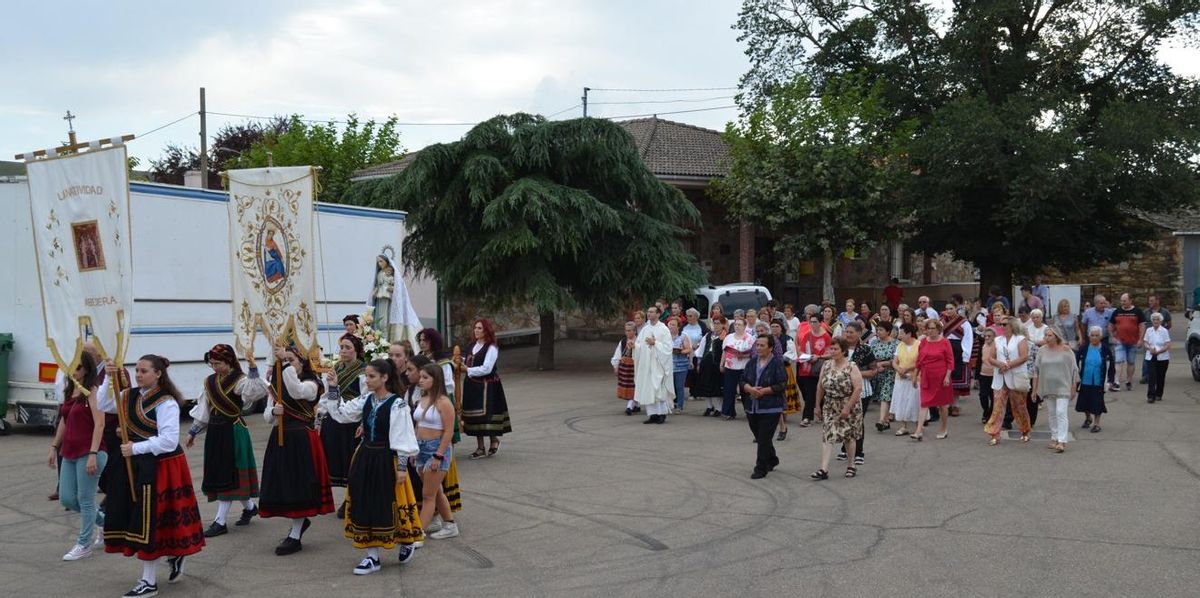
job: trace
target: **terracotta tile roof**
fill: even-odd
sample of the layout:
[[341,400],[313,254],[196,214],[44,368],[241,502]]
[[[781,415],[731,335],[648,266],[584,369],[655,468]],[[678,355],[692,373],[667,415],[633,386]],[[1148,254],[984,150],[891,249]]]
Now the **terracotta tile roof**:
[[648,168],[657,176],[722,177],[729,175],[731,162],[729,148],[718,131],[654,117],[619,122],[633,137],[640,153]]
[[[654,174],[661,177],[681,176],[714,178],[727,176],[730,171],[730,157],[729,148],[718,131],[687,124],[653,117],[617,122],[630,133],[643,160]],[[416,156],[417,152],[411,152],[399,160],[355,171],[354,180],[394,175],[404,170]]]
[[373,166],[353,172],[352,180],[376,178],[388,176],[396,174],[405,170],[415,158],[418,152],[414,151],[407,154],[399,160]]

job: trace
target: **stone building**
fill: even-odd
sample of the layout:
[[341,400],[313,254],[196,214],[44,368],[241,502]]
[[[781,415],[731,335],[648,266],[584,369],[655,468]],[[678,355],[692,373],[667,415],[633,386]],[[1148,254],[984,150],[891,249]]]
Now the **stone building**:
[[1148,243],[1145,250],[1120,262],[1107,263],[1088,269],[1067,274],[1051,271],[1044,278],[1048,284],[1064,283],[1080,285],[1084,300],[1090,301],[1095,294],[1103,294],[1115,304],[1120,293],[1129,292],[1137,305],[1146,306],[1146,296],[1152,293],[1158,294],[1163,305],[1175,312],[1194,305],[1194,291],[1200,284],[1200,215],[1190,210],[1164,214],[1136,213],[1136,217],[1154,225],[1159,233]]

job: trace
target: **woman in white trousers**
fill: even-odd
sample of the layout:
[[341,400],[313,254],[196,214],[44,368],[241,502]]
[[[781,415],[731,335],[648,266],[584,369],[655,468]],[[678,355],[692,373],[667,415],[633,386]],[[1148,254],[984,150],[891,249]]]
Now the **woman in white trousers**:
[[1060,333],[1057,328],[1047,326],[1044,335],[1045,344],[1037,353],[1032,381],[1032,390],[1035,396],[1040,395],[1048,405],[1050,413],[1048,419],[1052,442],[1046,447],[1059,453],[1064,453],[1068,439],[1068,409],[1071,401],[1075,399],[1078,387],[1079,373],[1075,354],[1063,341]]

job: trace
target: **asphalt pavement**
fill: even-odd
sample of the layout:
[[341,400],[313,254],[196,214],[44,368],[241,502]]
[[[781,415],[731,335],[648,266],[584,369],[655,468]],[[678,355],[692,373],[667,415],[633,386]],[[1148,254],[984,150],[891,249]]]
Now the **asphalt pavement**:
[[[917,442],[868,429],[866,462],[856,479],[843,479],[844,464],[836,463],[827,482],[812,482],[807,475],[819,466],[820,429],[792,427],[788,440],[777,444],[782,464],[764,480],[750,480],[755,448],[745,422],[700,417],[704,405],[694,401],[663,425],[641,425],[641,417],[626,417],[614,391],[610,344],[563,341],[558,344],[558,371],[532,371],[536,348],[507,349],[499,358],[514,428],[495,457],[469,462],[471,438],[456,447],[464,499],[459,539],[429,540],[407,566],[385,552],[383,571],[363,578],[350,574],[363,552],[352,549],[333,514],[316,518],[299,554],[277,558],[271,549],[288,531],[285,521],[260,519],[209,541],[178,584],[167,586],[160,571],[160,596],[586,596],[956,596],[1198,596],[1200,585],[1200,390],[1176,350],[1163,403],[1146,404],[1144,386],[1109,395],[1109,412],[1099,435],[1078,429],[1083,417],[1071,411],[1074,440],[1063,455],[1046,450],[1044,439],[987,446],[974,396],[963,402],[963,414],[951,421],[949,439]],[[140,563],[105,553],[77,562],[60,561],[78,531],[78,516],[45,499],[55,485],[45,461],[50,436],[43,430],[20,428],[0,441],[0,586],[5,596],[119,596],[138,579]],[[269,429],[256,415],[250,425],[260,463]],[[187,452],[197,486],[201,475],[201,447]],[[200,503],[206,525],[215,512],[215,503]],[[1043,412],[1036,428],[1045,433],[1047,418]]]

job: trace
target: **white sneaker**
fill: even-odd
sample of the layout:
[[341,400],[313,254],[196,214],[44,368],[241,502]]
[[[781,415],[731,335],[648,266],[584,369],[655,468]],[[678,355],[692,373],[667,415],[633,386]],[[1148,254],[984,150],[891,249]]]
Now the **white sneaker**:
[[436,532],[428,535],[428,537],[435,539],[446,539],[459,536],[459,530],[455,522],[444,522],[442,528]]
[[442,529],[444,523],[440,515],[435,514],[430,523],[425,529],[426,534],[430,534],[436,532]]
[[97,547],[101,547],[104,545],[103,530],[102,526],[96,526],[93,533],[94,537],[93,541],[93,545]]
[[67,553],[62,558],[63,561],[74,561],[89,557],[92,555],[91,547],[76,545]]

